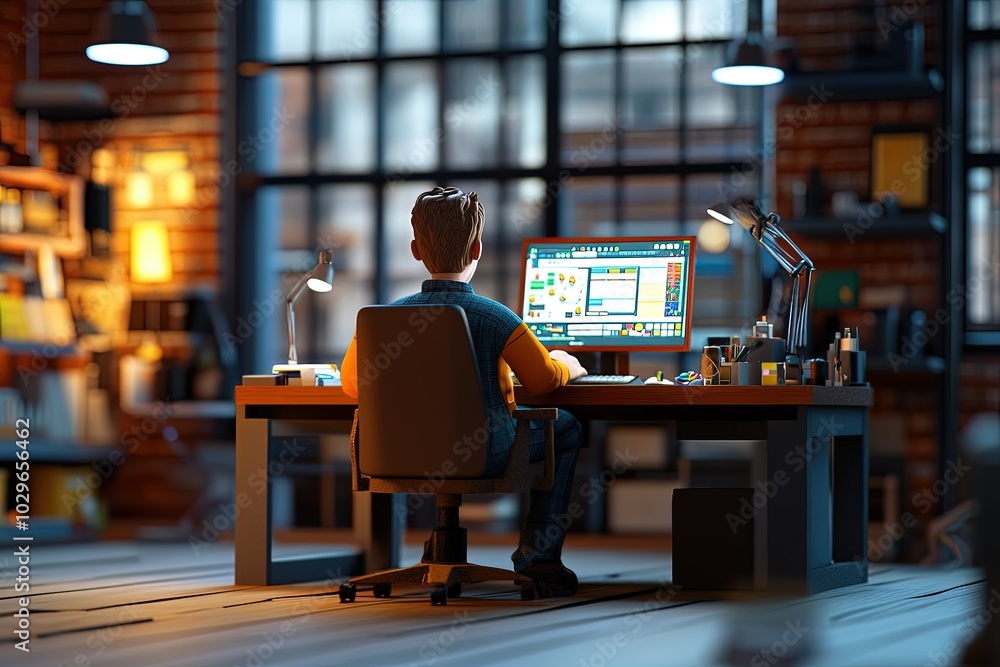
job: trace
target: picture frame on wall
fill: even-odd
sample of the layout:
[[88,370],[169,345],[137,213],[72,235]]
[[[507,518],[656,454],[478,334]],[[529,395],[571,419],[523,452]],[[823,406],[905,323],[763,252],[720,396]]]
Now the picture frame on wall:
[[927,128],[916,126],[883,126],[873,128],[871,143],[871,196],[874,201],[894,201],[901,210],[928,210],[931,199],[931,171],[936,163],[930,144],[930,133]]

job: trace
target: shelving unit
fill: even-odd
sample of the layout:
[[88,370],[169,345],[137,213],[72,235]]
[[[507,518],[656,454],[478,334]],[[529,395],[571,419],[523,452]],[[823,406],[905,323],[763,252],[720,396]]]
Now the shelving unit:
[[859,216],[854,218],[806,218],[790,221],[784,227],[788,234],[811,238],[833,238],[841,236],[851,240],[866,236],[881,238],[902,237],[918,235],[944,235],[948,230],[947,219],[936,213],[905,212],[897,214],[871,218]]
[[925,99],[941,94],[945,88],[942,74],[933,68],[917,73],[876,70],[863,72],[847,71],[790,72],[782,84],[782,93],[793,100],[804,101],[816,94],[816,90],[829,93],[830,99],[839,102]]

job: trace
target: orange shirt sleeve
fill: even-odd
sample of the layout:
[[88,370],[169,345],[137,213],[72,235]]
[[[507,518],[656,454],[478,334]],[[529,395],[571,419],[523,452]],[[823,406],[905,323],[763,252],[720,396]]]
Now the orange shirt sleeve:
[[344,393],[353,398],[358,399],[357,354],[357,340],[356,335],[352,340],[341,364],[341,382]]
[[544,394],[566,384],[569,378],[569,368],[562,362],[553,360],[546,349],[529,329],[523,321],[511,334],[502,352],[502,358],[508,364],[527,391],[533,394]]

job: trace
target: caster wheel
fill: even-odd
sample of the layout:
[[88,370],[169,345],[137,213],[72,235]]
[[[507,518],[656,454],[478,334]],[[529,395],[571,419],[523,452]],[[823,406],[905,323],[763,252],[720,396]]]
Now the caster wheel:
[[340,602],[345,603],[354,602],[356,598],[356,594],[357,590],[355,585],[350,583],[345,583],[340,586],[339,592]]
[[447,598],[456,598],[461,596],[462,592],[462,583],[455,583],[447,587]]
[[527,601],[534,600],[536,597],[536,593],[535,588],[533,583],[527,584],[521,584],[521,599]]
[[430,600],[432,606],[441,605],[447,605],[448,592],[447,587],[441,585],[437,585],[430,591]]
[[376,583],[373,587],[373,593],[374,597],[379,598],[386,598],[390,597],[391,593],[391,583]]

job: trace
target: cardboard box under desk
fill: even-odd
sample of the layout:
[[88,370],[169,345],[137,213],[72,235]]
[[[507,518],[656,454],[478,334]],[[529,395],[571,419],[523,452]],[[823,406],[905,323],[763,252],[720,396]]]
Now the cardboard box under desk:
[[664,470],[670,462],[669,449],[670,429],[662,424],[609,424],[607,428],[605,452],[605,466],[614,467],[616,473],[626,461],[629,469],[636,471],[647,470]]
[[677,480],[657,479],[618,479],[608,488],[607,503],[607,524],[609,532],[620,534],[670,534],[673,528],[672,517],[672,501],[674,490],[681,486]]

